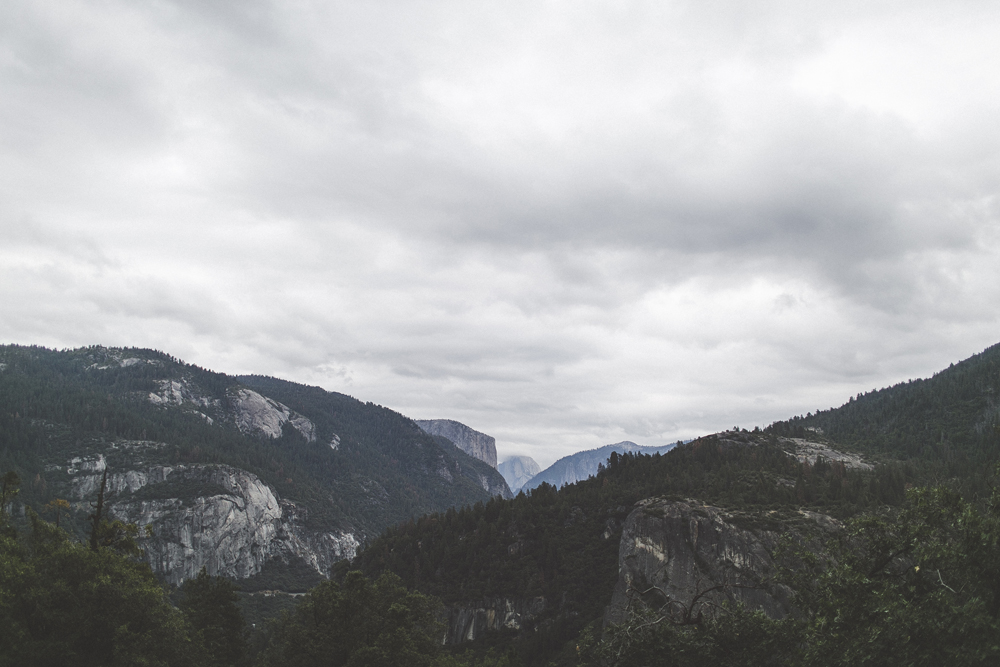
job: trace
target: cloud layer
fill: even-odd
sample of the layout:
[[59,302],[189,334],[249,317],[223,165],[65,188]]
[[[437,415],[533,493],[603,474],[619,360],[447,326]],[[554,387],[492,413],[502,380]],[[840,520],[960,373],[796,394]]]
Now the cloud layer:
[[219,371],[271,373],[379,402],[417,418],[455,418],[496,436],[501,453],[528,453],[544,464],[568,452],[625,439],[655,445],[738,424],[750,426],[839,403],[859,391],[930,373],[997,341],[999,328],[1000,53],[994,47],[1000,12],[992,3],[756,3],[752,9],[721,2],[374,2],[14,2],[0,8],[0,274],[0,339],[64,347],[95,343],[155,347]]

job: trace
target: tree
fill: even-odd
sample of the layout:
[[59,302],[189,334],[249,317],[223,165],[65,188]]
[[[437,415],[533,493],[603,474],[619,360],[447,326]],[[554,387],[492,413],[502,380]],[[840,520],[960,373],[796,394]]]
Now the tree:
[[794,591],[795,615],[779,621],[743,608],[731,608],[700,623],[688,624],[654,609],[641,610],[595,645],[593,654],[607,665],[806,665],[825,667],[962,664],[967,666],[1000,664],[1000,487],[986,503],[977,504],[944,487],[910,489],[904,508],[864,514],[848,522],[822,551],[794,550],[782,557],[787,566],[781,580]]
[[82,667],[109,667],[140,665],[159,667],[190,665],[193,657],[182,614],[171,606],[149,567],[108,549],[92,550],[71,540],[66,532],[44,521],[29,510],[30,530],[23,541],[0,535],[0,654],[0,667],[16,665],[20,667],[70,665]]
[[1000,662],[1000,495],[995,491],[985,506],[978,506],[945,487],[910,489],[906,508],[895,513],[867,514],[851,522],[830,546],[831,560],[825,561],[804,555],[801,568],[791,578],[806,621],[803,662],[815,665],[936,665],[943,664],[986,665]]
[[246,644],[244,635],[245,623],[237,604],[238,600],[235,585],[225,578],[209,576],[203,567],[197,576],[184,582],[179,607],[187,619],[193,632],[193,640],[203,654],[205,667],[228,667],[243,664],[246,652]]
[[7,506],[19,492],[20,480],[19,476],[13,471],[7,471],[0,481],[0,518],[7,517]]
[[432,598],[406,589],[395,575],[385,574],[373,583],[357,571],[346,574],[343,584],[328,580],[318,585],[305,596],[292,615],[279,625],[264,664],[335,667],[429,667],[440,650],[440,639],[443,629],[435,617],[440,604]]
[[55,512],[55,524],[58,528],[60,524],[60,516],[63,511],[70,511],[70,504],[66,500],[57,498],[52,500],[46,504],[45,509]]

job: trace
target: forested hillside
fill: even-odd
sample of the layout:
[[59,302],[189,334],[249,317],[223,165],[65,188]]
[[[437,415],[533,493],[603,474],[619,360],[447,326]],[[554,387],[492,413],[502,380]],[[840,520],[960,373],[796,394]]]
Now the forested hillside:
[[[500,474],[444,441],[425,434],[411,420],[391,410],[344,395],[262,377],[234,378],[190,365],[154,350],[94,348],[60,351],[36,347],[0,346],[0,470],[14,470],[24,481],[21,501],[37,509],[69,492],[74,459],[92,460],[91,465],[106,465],[113,472],[160,465],[165,467],[223,465],[253,473],[280,497],[297,502],[304,525],[316,530],[350,530],[361,535],[374,535],[386,527],[419,514],[474,502],[507,491]],[[83,517],[71,510],[64,525],[80,532]],[[180,490],[192,497],[213,491],[191,487]],[[154,497],[162,497],[168,489],[160,484]],[[248,390],[256,386],[264,397]]]
[[[20,626],[9,655],[26,655],[54,632],[47,616],[29,613],[35,593],[49,586],[84,586],[72,613],[118,623],[115,611],[90,603],[88,579],[68,581],[52,554],[99,577],[101,568],[124,568],[150,613],[163,620],[163,633],[148,630],[151,650],[173,636],[189,653],[163,651],[163,664],[326,665],[390,664],[485,667],[683,665],[993,665],[1000,659],[1000,508],[997,425],[998,346],[932,377],[856,397],[840,408],[776,423],[766,429],[736,430],[703,437],[659,455],[615,454],[591,478],[557,489],[548,483],[512,498],[472,496],[484,472],[398,414],[314,387],[254,376],[233,379],[191,367],[154,352],[91,350],[57,353],[36,348],[4,348],[0,369],[4,433],[0,471],[17,470],[4,478],[2,511],[18,491],[35,506],[58,499],[59,477],[70,473],[50,462],[101,450],[110,469],[136,455],[135,443],[159,442],[141,455],[200,472],[204,487],[190,493],[231,493],[216,483],[226,463],[237,461],[313,512],[327,496],[329,508],[310,521],[343,522],[351,510],[393,497],[412,511],[371,510],[388,528],[294,604],[283,600],[290,613],[269,624],[259,607],[248,651],[237,642],[232,660],[211,662],[212,647],[233,633],[208,624],[192,597],[180,614],[170,609],[135,563],[129,540],[139,529],[120,522],[103,526],[93,555],[37,517],[27,522],[0,515],[0,578],[13,595],[0,599],[0,617]],[[276,435],[240,425],[249,390],[267,396],[253,403],[281,424]],[[235,593],[201,575],[190,593],[218,591],[219,608],[233,614]],[[83,537],[96,526],[81,503],[63,519]],[[461,483],[428,493],[418,480],[447,476]],[[245,582],[255,591],[282,577],[266,569]],[[127,623],[123,634],[135,656],[150,655]],[[132,495],[146,504],[155,496],[146,485]],[[72,651],[89,640],[66,630]],[[418,517],[411,507],[448,504]],[[51,502],[43,510],[58,522],[60,505]],[[92,650],[105,656],[113,642]],[[137,630],[150,614],[136,614]]]
[[859,394],[839,408],[825,410],[773,424],[768,430],[779,435],[821,434],[837,443],[893,458],[910,461],[943,479],[981,476],[997,458],[1000,447],[1000,344],[993,346],[926,379],[918,379],[876,391]]
[[848,468],[835,462],[803,463],[787,452],[795,447],[788,441],[744,431],[707,436],[662,455],[615,454],[595,477],[557,490],[546,483],[509,501],[495,499],[467,508],[432,514],[390,529],[358,555],[351,565],[374,577],[389,571],[399,576],[405,584],[454,605],[498,597],[523,600],[542,596],[547,602],[545,611],[513,639],[524,665],[541,665],[561,654],[588,624],[598,629],[618,574],[619,541],[623,522],[638,500],[656,496],[695,498],[705,503],[739,510],[746,522],[774,526],[801,521],[800,509],[819,511],[843,518],[886,504],[900,504],[914,471],[906,465],[882,465],[871,471]]

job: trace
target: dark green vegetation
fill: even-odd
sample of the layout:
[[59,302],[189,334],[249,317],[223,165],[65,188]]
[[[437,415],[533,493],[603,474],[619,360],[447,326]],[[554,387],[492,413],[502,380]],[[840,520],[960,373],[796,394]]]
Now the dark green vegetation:
[[[373,540],[359,556],[296,601],[280,599],[289,612],[251,635],[249,654],[261,665],[311,664],[518,665],[992,665],[1000,661],[1000,497],[992,488],[999,448],[996,392],[1000,387],[1000,345],[933,377],[857,397],[841,408],[780,422],[760,431],[734,431],[705,437],[660,456],[614,456],[594,478],[558,490],[546,485],[510,500],[493,499],[404,520]],[[677,614],[676,608],[638,603],[625,623],[605,629],[602,620],[618,575],[618,556],[623,522],[639,501],[652,497],[689,498],[730,510],[737,524],[789,534],[803,524],[803,509],[844,520],[844,527],[811,552],[791,539],[777,556],[781,568],[774,581],[789,587],[794,614],[779,620],[744,608],[715,608],[703,616]],[[473,642],[441,648],[443,611],[498,598],[515,602],[544,598],[542,610],[518,629],[489,632]],[[240,381],[314,419],[322,441],[335,431],[342,444],[365,439],[365,426],[339,415],[339,396],[270,379],[247,377]],[[858,452],[877,465],[869,471],[822,459],[810,464],[795,458],[793,438],[802,438],[843,451]],[[158,621],[202,661],[211,660],[211,645],[194,627],[194,614],[167,609]],[[33,554],[30,533],[6,538],[4,573],[16,588]],[[246,583],[248,591],[269,587],[278,580],[303,589],[309,573],[267,570]],[[365,441],[380,452],[377,466],[392,468],[395,450],[392,426]],[[304,439],[293,431],[253,446],[305,447]],[[321,473],[297,469],[291,455],[281,477]],[[28,426],[57,431],[39,418]],[[224,591],[204,598],[233,602]],[[115,553],[110,545],[92,553]]]
[[[20,488],[17,475],[7,472],[0,489],[0,666],[37,667],[89,666],[100,667],[192,667],[349,666],[502,667],[507,662],[490,658],[477,662],[444,653],[440,643],[439,601],[406,589],[390,574],[372,583],[358,572],[348,574],[343,584],[325,580],[265,631],[249,633],[239,608],[236,586],[228,580],[208,576],[204,570],[176,591],[176,607],[147,564],[137,559],[134,542],[123,540],[104,545],[101,540],[80,541],[28,510],[29,527],[21,532],[12,525],[8,508]],[[100,511],[95,508],[95,534],[108,535],[114,522],[99,519]]]
[[[703,438],[659,457],[616,457],[595,478],[558,490],[546,486],[510,501],[493,500],[471,508],[432,515],[392,528],[360,554],[353,564],[372,576],[394,571],[407,584],[455,605],[493,596],[516,598],[545,597],[550,603],[532,626],[519,633],[487,638],[479,643],[513,647],[524,665],[575,664],[581,635],[599,636],[604,607],[608,604],[617,574],[618,541],[621,523],[636,501],[655,496],[694,498],[716,506],[740,510],[746,523],[780,531],[802,508],[883,528],[903,535],[924,531],[920,513],[892,514],[907,503],[906,487],[944,483],[968,496],[967,510],[988,525],[989,476],[1000,451],[997,391],[1000,387],[1000,345],[927,379],[860,396],[841,408],[775,424],[761,432],[733,432]],[[969,605],[969,589],[1000,575],[996,567],[965,586],[964,598],[943,599],[947,589],[933,590],[936,608],[925,598],[910,598],[896,571],[884,570],[885,585],[878,594],[867,580],[857,584],[870,595],[849,601],[850,587],[801,595],[797,603],[812,623],[780,623],[755,614],[728,614],[704,628],[679,628],[660,619],[648,627],[662,629],[668,635],[649,634],[648,656],[667,655],[654,643],[675,640],[688,647],[672,661],[652,660],[647,664],[692,664],[691,651],[722,660],[728,649],[732,664],[809,664],[804,656],[819,665],[825,644],[838,641],[825,634],[843,605],[855,604],[887,614],[927,606],[941,612],[940,622]],[[802,437],[847,451],[861,452],[878,463],[872,471],[846,469],[843,464],[821,459],[811,466],[788,455],[790,437]],[[821,582],[854,575],[871,549],[863,536],[828,548],[841,550],[840,568],[833,568]],[[968,642],[978,627],[989,642],[999,643],[993,611],[955,630],[963,645],[983,649],[982,642]],[[961,568],[958,557],[967,542],[944,537],[933,548],[950,555],[951,573]],[[943,647],[959,645],[936,635],[929,612],[918,632]],[[620,636],[593,654],[611,660],[610,649],[623,650]],[[642,664],[640,642],[634,644],[633,660],[617,664]],[[808,653],[785,652],[781,647],[811,647]],[[987,542],[997,538],[992,527],[979,535]],[[809,606],[825,596],[826,608]],[[902,554],[889,565],[903,568]],[[956,652],[955,659],[974,659]],[[891,613],[882,604],[895,605]]]
[[[0,346],[0,470],[15,470],[25,482],[20,500],[37,510],[67,493],[68,475],[52,466],[64,466],[74,457],[103,454],[114,471],[138,464],[222,463],[254,473],[282,497],[304,505],[306,526],[321,530],[351,530],[366,536],[413,516],[489,498],[480,483],[481,476],[500,478],[489,466],[468,456],[449,443],[424,434],[410,419],[388,409],[324,390],[256,376],[239,379],[201,369],[155,351],[135,349],[120,350],[97,347],[58,351],[35,347]],[[239,430],[234,415],[234,392],[247,385],[288,406],[315,423],[315,441],[309,442],[287,422],[279,438]],[[142,487],[138,498],[209,495],[219,489],[195,488],[156,488],[170,484]],[[61,524],[79,535],[85,530],[84,517],[70,511]],[[170,391],[183,391],[182,400],[154,403],[149,394],[169,395]],[[451,478],[446,482],[438,472],[444,466]],[[336,434],[340,441],[335,451],[329,444]]]
[[964,483],[971,479],[981,481],[988,475],[1000,449],[1000,343],[927,379],[914,380],[881,390],[859,394],[843,406],[773,424],[767,431],[780,435],[796,436],[813,435],[818,431],[833,442],[889,458],[907,461],[938,479]]
[[[37,666],[159,666],[232,667],[245,664],[243,620],[236,606],[231,582],[201,576],[184,585],[180,610],[170,604],[165,592],[146,563],[136,561],[134,540],[88,539],[89,545],[74,540],[66,532],[28,511],[30,528],[21,534],[11,525],[6,503],[0,505],[0,629],[0,665]],[[115,533],[114,522],[95,518],[94,534],[105,537]],[[11,499],[19,481],[15,475],[6,473],[4,501]]]
[[450,603],[466,603],[490,597],[529,598],[540,596],[551,602],[532,627],[509,639],[524,665],[545,665],[551,660],[574,665],[576,639],[585,626],[599,627],[618,575],[618,554],[622,523],[637,501],[654,496],[695,497],[713,505],[739,509],[747,521],[779,529],[782,521],[799,520],[798,508],[807,508],[845,516],[903,500],[908,471],[905,466],[884,466],[871,473],[847,469],[840,464],[802,464],[762,434],[739,432],[706,437],[662,455],[615,455],[594,478],[557,490],[546,484],[508,501],[494,498],[487,503],[431,515],[392,528],[368,546],[351,564],[372,577],[393,571],[408,585]]
[[661,609],[639,609],[629,621],[610,630],[603,642],[589,641],[585,653],[590,661],[606,666],[677,665],[700,667],[761,665],[786,666],[852,667],[858,665],[996,665],[1000,659],[1000,496],[996,492],[985,505],[971,504],[943,486],[912,489],[902,508],[861,515],[848,522],[844,530],[831,540],[824,555],[791,549],[785,556],[788,567],[779,578],[795,590],[796,616],[773,621],[761,613],[733,607],[697,624],[686,624]]

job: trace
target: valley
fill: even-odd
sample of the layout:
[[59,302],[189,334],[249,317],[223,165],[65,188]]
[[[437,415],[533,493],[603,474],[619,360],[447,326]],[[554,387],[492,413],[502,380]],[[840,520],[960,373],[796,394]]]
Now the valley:
[[[59,525],[82,542],[102,484],[110,517],[145,529],[136,539],[144,561],[163,585],[179,590],[202,573],[231,580],[265,664],[312,664],[289,640],[310,631],[297,614],[338,591],[371,585],[438,608],[431,617],[439,635],[434,664],[516,665],[641,664],[657,652],[686,657],[676,664],[842,664],[821,659],[830,613],[848,603],[835,577],[864,577],[856,614],[878,609],[890,620],[875,623],[887,633],[906,623],[922,628],[917,602],[955,625],[928,655],[957,656],[970,665],[973,646],[985,660],[995,654],[968,635],[997,636],[998,528],[991,497],[1000,450],[1000,345],[927,378],[853,397],[841,408],[796,417],[762,428],[729,430],[657,450],[626,442],[567,457],[542,472],[528,459],[500,463],[512,485],[499,474],[494,438],[451,420],[414,421],[385,408],[313,387],[261,376],[232,377],[206,371],[155,351],[96,348],[62,351],[8,346],[1,348],[0,471],[14,471],[21,483],[8,514],[16,531],[29,531],[33,513],[51,519],[55,500],[68,501]],[[888,651],[882,639],[861,634],[850,650]],[[738,623],[756,639],[733,640]],[[275,622],[281,608],[293,613]]]

